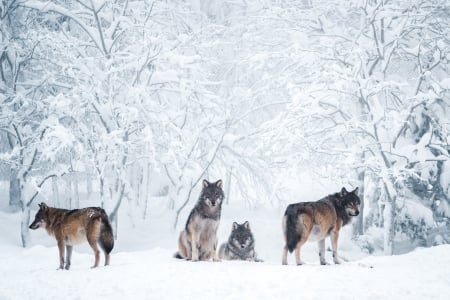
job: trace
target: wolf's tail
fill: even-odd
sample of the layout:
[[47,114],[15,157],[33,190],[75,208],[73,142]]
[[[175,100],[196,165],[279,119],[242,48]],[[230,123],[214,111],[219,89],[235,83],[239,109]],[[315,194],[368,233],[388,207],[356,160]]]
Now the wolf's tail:
[[179,259],[184,259],[183,255],[182,257],[181,254],[178,252],[176,252],[173,257]]
[[294,206],[288,206],[285,213],[285,232],[286,244],[288,248],[289,252],[292,252],[295,248],[301,237],[301,233],[297,232],[298,213],[296,207]]
[[104,209],[101,209],[101,220],[102,224],[100,232],[99,243],[100,247],[104,250],[106,254],[109,254],[112,250],[114,246],[114,239],[112,227],[108,217]]

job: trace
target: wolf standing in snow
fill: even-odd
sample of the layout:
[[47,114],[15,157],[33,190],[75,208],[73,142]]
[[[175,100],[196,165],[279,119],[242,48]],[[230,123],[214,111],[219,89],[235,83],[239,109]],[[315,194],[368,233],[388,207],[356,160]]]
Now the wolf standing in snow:
[[242,224],[239,224],[233,221],[232,227],[232,231],[228,240],[228,242],[224,243],[220,246],[219,253],[219,258],[229,260],[244,260],[249,261],[262,262],[262,260],[258,259],[255,250],[255,242],[248,220]]
[[222,189],[222,179],[214,183],[203,180],[202,185],[202,190],[199,198],[195,206],[192,210],[185,225],[185,229],[180,233],[178,245],[180,250],[175,254],[175,257],[194,261],[205,260],[210,260],[211,258],[215,261],[219,261],[217,254],[217,230],[219,225],[221,214],[221,208],[224,197],[224,193]]
[[350,222],[351,218],[359,215],[360,198],[357,196],[358,188],[349,193],[344,187],[341,192],[333,194],[315,202],[302,202],[289,205],[286,210],[282,221],[283,235],[285,239],[285,245],[283,249],[282,262],[283,266],[287,264],[287,252],[292,252],[295,248],[295,257],[297,265],[303,264],[300,255],[301,248],[306,241],[311,240],[318,241],[320,262],[322,265],[326,264],[325,255],[325,237],[330,236],[333,253],[333,257],[334,263],[339,264],[338,253],[338,242],[339,232],[342,227]]
[[87,241],[94,252],[95,256],[95,262],[92,268],[99,266],[100,254],[97,244],[98,243],[103,250],[105,255],[105,265],[109,265],[110,261],[110,253],[114,246],[113,231],[106,212],[101,207],[91,207],[71,210],[49,207],[45,203],[41,203],[33,221],[29,228],[34,230],[43,227],[49,235],[53,235],[56,238],[59,251],[60,261],[59,269],[64,269],[69,270],[71,263],[71,258],[73,245]]

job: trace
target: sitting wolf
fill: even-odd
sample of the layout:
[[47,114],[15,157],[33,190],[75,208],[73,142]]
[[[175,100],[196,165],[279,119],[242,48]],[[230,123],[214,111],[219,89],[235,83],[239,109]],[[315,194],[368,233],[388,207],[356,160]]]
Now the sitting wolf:
[[229,238],[227,243],[222,244],[219,250],[219,258],[229,260],[245,260],[250,261],[261,262],[263,261],[257,258],[257,254],[254,249],[255,245],[255,242],[248,220],[241,225],[233,221],[232,230]]
[[203,180],[203,187],[199,198],[195,206],[192,210],[185,225],[185,229],[180,233],[178,245],[180,250],[175,254],[175,258],[185,259],[195,261],[203,261],[212,259],[219,262],[217,255],[217,230],[220,222],[221,208],[224,197],[224,193],[222,189],[222,179],[214,183]]

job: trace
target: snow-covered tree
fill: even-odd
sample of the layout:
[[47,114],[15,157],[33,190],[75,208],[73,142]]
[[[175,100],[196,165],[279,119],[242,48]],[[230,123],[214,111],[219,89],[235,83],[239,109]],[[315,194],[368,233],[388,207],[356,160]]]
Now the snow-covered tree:
[[[449,44],[447,37],[449,19],[441,12],[449,10],[448,4],[440,0],[432,5],[423,2],[393,1],[327,2],[326,7],[317,1],[307,12],[309,16],[317,16],[317,21],[310,24],[312,30],[308,35],[314,42],[315,59],[308,65],[315,82],[311,84],[297,84],[292,90],[293,106],[275,121],[286,124],[281,129],[289,141],[295,141],[289,132],[295,129],[303,134],[292,145],[293,149],[306,141],[314,157],[325,158],[350,179],[364,187],[369,182],[374,182],[376,189],[364,194],[368,211],[365,215],[370,222],[385,228],[384,247],[386,253],[392,253],[396,232],[403,233],[415,239],[419,234],[424,240],[429,229],[434,226],[431,211],[434,197],[421,198],[413,192],[419,185],[412,181],[429,182],[429,177],[436,177],[436,171],[425,175],[422,169],[439,165],[448,160],[449,149],[447,143],[448,133],[443,116],[449,107],[441,82],[447,77]],[[436,190],[442,190],[438,181],[433,180]]]
[[[428,1],[211,1],[197,0],[181,1],[55,1],[25,0],[1,2],[0,97],[1,162],[11,168],[10,201],[24,208],[23,237],[25,245],[30,206],[37,197],[53,199],[55,205],[74,208],[87,202],[105,207],[116,227],[123,200],[145,218],[155,196],[165,198],[164,208],[174,215],[174,226],[196,196],[200,179],[224,180],[228,204],[244,203],[248,206],[281,205],[298,200],[288,196],[305,187],[305,173],[313,174],[316,180],[360,187],[364,213],[355,226],[355,234],[364,235],[372,227],[383,228],[386,254],[395,251],[393,242],[402,239],[414,244],[432,244],[435,236],[445,243],[450,213],[448,124],[446,116],[449,108],[449,5],[444,0]],[[79,196],[84,192],[89,195],[87,200]],[[87,191],[80,190],[85,182]]]

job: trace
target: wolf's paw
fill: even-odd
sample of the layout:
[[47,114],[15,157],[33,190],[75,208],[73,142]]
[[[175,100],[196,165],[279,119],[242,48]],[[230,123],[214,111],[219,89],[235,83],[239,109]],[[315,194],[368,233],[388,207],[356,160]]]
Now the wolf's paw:
[[339,259],[335,258],[333,260],[335,264],[341,264],[341,261]]
[[329,265],[329,263],[325,260],[321,260],[320,263],[322,265]]
[[306,263],[302,261],[301,261],[297,262],[297,264],[298,266],[303,265]]

